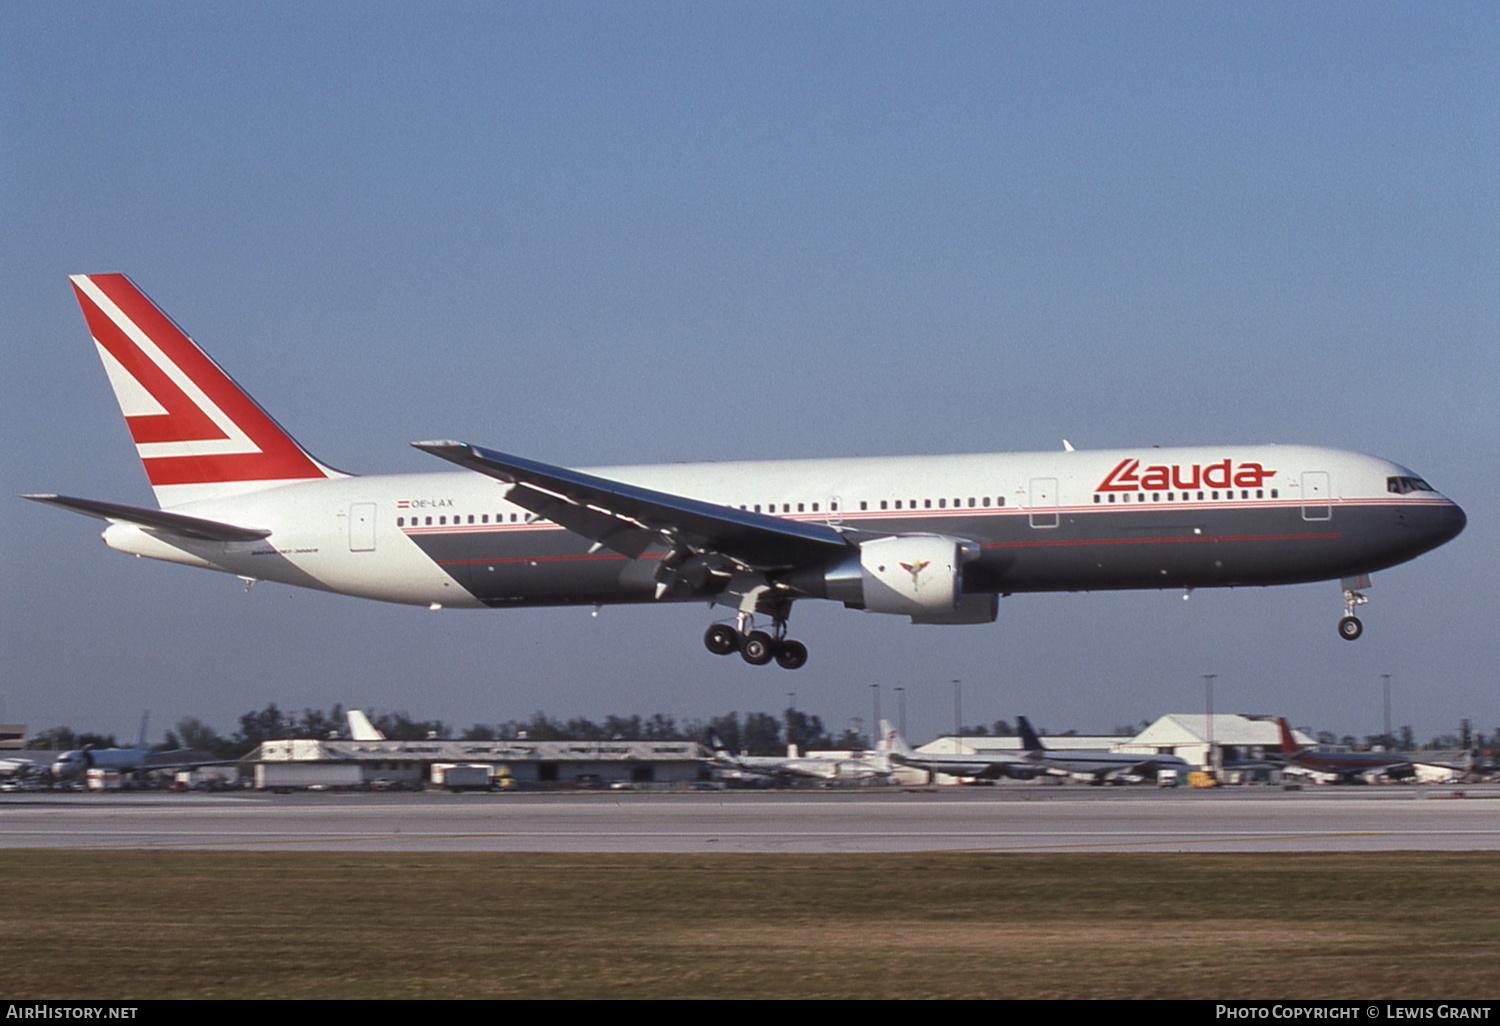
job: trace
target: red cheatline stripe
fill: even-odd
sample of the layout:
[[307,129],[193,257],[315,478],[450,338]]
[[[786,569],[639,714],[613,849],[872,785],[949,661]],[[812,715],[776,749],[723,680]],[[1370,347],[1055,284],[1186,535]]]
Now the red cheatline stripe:
[[1290,540],[1337,539],[1342,537],[1341,533],[1322,533],[1230,536],[1205,536],[1152,538],[1061,540],[1050,540],[1011,542],[997,542],[981,543],[982,548],[1072,546],[1172,543],[1186,542],[1199,543],[1203,542],[1268,541]]
[[[607,560],[624,560],[629,557],[615,553],[599,553],[579,555],[519,557],[487,559],[434,560],[439,566],[451,566],[475,564],[501,564]],[[645,553],[639,558],[646,559],[661,558],[666,553]]]

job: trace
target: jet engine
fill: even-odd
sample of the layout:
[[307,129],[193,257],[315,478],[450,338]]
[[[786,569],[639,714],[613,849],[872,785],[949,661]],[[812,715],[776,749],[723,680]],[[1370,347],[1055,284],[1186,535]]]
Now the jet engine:
[[890,614],[908,615],[917,623],[981,623],[995,620],[995,596],[962,595],[962,565],[979,557],[979,548],[974,542],[938,535],[903,535],[875,539],[861,543],[857,553],[828,569],[798,572],[786,583],[805,594],[840,601],[849,607]]

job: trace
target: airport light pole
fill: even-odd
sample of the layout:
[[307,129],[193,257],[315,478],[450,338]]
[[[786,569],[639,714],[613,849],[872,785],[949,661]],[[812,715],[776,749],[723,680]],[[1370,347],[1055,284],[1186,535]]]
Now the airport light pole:
[[899,686],[894,689],[896,691],[898,699],[898,723],[900,732],[904,738],[907,734],[904,693],[906,688]]
[[1217,764],[1215,746],[1213,706],[1213,682],[1217,674],[1202,674],[1205,686],[1207,717],[1207,739],[1208,749],[1206,763],[1206,767],[1217,779]]
[[871,722],[872,726],[870,737],[872,750],[878,748],[879,742],[877,735],[880,729],[880,688],[878,684],[873,683],[869,685],[872,691],[873,699],[873,709],[874,717]]
[[951,682],[954,687],[955,721],[955,730],[954,734],[955,744],[955,752],[957,750],[962,729],[961,724],[961,679],[953,679]]
[[1392,733],[1391,700],[1391,674],[1385,673],[1380,674],[1383,683],[1384,717],[1384,743],[1388,750],[1395,750],[1395,745]]

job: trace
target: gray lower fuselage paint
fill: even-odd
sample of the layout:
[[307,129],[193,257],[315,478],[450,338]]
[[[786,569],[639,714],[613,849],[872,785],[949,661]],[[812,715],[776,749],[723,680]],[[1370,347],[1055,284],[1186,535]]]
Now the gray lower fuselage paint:
[[[983,555],[964,567],[963,588],[967,594],[1165,588],[1191,588],[1280,585],[1351,577],[1405,562],[1451,538],[1463,526],[1463,513],[1452,505],[1362,505],[1336,509],[1327,520],[1304,520],[1300,501],[1270,505],[1247,502],[1245,509],[1147,505],[1060,513],[1056,528],[1032,528],[1029,511],[952,512],[941,517],[881,518],[880,534],[937,533],[979,542]],[[656,550],[633,560],[606,550],[590,553],[588,541],[547,525],[487,530],[466,526],[411,531],[410,538],[462,587],[488,606],[533,606],[654,601]],[[858,513],[844,513],[845,526],[866,528]]]

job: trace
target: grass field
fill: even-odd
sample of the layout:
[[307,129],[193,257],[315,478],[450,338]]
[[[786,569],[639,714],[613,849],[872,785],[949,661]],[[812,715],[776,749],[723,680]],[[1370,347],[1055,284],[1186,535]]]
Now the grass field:
[[1482,853],[1303,855],[751,855],[687,856],[6,851],[0,857],[7,886],[5,937],[0,943],[0,993],[11,999],[66,998],[830,997],[1133,998],[1500,998],[1500,857]]

